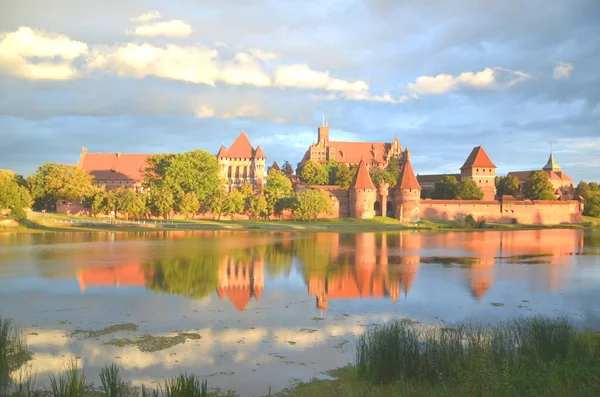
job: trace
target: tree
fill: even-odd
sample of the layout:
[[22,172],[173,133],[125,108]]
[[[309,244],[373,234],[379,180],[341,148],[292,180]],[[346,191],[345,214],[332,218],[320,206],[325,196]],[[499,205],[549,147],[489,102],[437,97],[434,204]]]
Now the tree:
[[108,204],[114,203],[111,210],[124,214],[127,220],[131,214],[132,215],[139,219],[140,216],[146,212],[146,204],[145,197],[141,194],[129,189],[120,186],[119,188],[109,191],[107,203]]
[[316,220],[319,214],[323,212],[329,213],[331,210],[331,203],[327,194],[319,190],[313,189],[309,189],[298,195],[297,203],[293,211],[295,216],[304,220],[311,219]]
[[329,177],[327,168],[318,163],[313,160],[308,160],[300,167],[299,174],[300,179],[305,183],[311,185],[327,185],[329,181]]
[[482,200],[484,195],[481,190],[473,180],[469,178],[463,179],[455,185],[455,199],[462,200]]
[[435,183],[433,192],[432,197],[436,199],[454,199],[456,195],[456,186],[458,182],[454,176],[445,176],[443,179]]
[[348,188],[352,183],[355,172],[345,163],[336,163],[336,166],[331,170],[330,179],[330,184],[339,186],[343,188]]
[[273,211],[278,202],[281,200],[291,196],[293,192],[292,183],[290,179],[280,170],[271,170],[266,178],[266,183],[263,191],[268,207],[269,212]]
[[396,185],[397,178],[394,178],[393,174],[385,169],[377,168],[370,171],[370,175],[372,180],[375,185],[382,183],[388,183],[392,187]]
[[526,198],[533,200],[555,200],[554,190],[552,184],[548,175],[546,172],[539,170],[541,171],[534,171],[529,175],[524,184],[523,190]]
[[398,158],[394,157],[392,157],[389,161],[386,170],[391,176],[392,181],[393,179],[393,183],[394,184],[390,183],[390,187],[394,187],[396,184],[400,176],[400,162]]
[[512,175],[507,175],[509,176],[504,176],[497,178],[496,185],[497,195],[500,197],[505,195],[509,195],[514,196],[519,192],[520,188],[520,184],[518,178]]
[[580,197],[585,197],[590,192],[590,188],[588,184],[584,181],[580,181],[575,189],[574,194],[574,196],[576,199]]
[[221,184],[219,177],[220,168],[215,156],[204,150],[196,150],[188,152],[173,154],[162,154],[148,158],[149,165],[144,172],[144,186],[152,191],[159,190],[169,191],[173,193],[175,206],[178,208],[186,193],[191,192],[195,194],[200,203],[204,203],[216,193]]
[[174,207],[175,201],[174,195],[170,189],[166,188],[152,190],[150,201],[150,207],[153,213],[160,217],[161,215],[167,220]]
[[214,215],[219,216],[216,218],[220,220],[222,215],[226,213],[226,207],[225,205],[227,197],[227,194],[223,188],[219,188],[215,194],[211,197],[209,199],[206,204],[206,209]]
[[250,205],[249,211],[248,211],[252,218],[256,218],[258,217],[262,218],[267,217],[269,213],[268,208],[268,204],[263,194],[257,196],[253,196]]
[[590,191],[595,192],[600,192],[600,186],[595,182],[591,182],[588,184]]
[[600,218],[600,192],[590,192],[585,196],[584,210],[583,214],[587,216],[596,217]]
[[284,198],[278,201],[274,206],[273,210],[274,214],[278,216],[279,216],[281,220],[283,216],[283,213],[287,210],[292,210],[296,207],[297,203],[297,197],[296,195],[292,195],[292,196]]
[[27,178],[27,182],[30,188],[32,197],[34,201],[34,209],[39,210],[44,209],[54,211],[57,200],[80,201],[93,192],[93,183],[94,177],[90,174],[77,166],[52,163],[46,163],[38,168],[34,174]]
[[32,199],[22,177],[9,170],[0,170],[0,213],[2,209],[9,209],[12,218],[19,220],[26,218],[24,208],[29,208],[32,203]]
[[251,204],[255,196],[254,188],[252,184],[246,182],[241,185],[238,189],[239,191],[242,195],[244,203],[244,208],[242,212],[247,213],[250,209]]
[[200,207],[200,203],[198,199],[193,192],[187,192],[184,196],[179,205],[179,211],[184,217],[187,220],[190,215],[194,216],[198,212]]
[[224,212],[226,215],[230,215],[232,220],[235,214],[240,214],[244,212],[244,198],[242,194],[239,190],[235,190],[227,195],[225,199],[224,206]]

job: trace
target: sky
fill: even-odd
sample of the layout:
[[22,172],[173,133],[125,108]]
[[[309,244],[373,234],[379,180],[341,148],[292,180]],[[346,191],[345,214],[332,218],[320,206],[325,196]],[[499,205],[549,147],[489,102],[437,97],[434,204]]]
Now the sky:
[[560,166],[575,180],[600,180],[600,2],[596,0],[443,0],[270,0],[174,0],[167,2],[152,0],[1,0],[0,27],[0,166],[28,175],[45,162],[77,163],[83,145],[91,152],[158,153],[205,149],[216,154],[221,144],[230,145],[241,130],[247,133],[253,145],[261,145],[268,161],[298,163],[316,136],[324,114],[330,127],[332,140],[391,142],[395,136],[411,151],[415,173],[456,173],[474,147],[482,144],[498,168],[496,173],[542,168],[552,149]]

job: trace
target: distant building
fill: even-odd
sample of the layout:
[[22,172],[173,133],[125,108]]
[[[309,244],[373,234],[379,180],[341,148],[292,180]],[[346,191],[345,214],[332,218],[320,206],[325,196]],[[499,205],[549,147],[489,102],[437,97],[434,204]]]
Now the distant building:
[[[546,164],[541,170],[548,174],[548,175],[553,187],[555,195],[562,200],[569,200],[573,199],[574,189],[573,181],[567,174],[563,172],[561,168],[556,161],[552,152]],[[524,171],[510,172],[508,175],[516,177],[519,181],[521,193],[523,191],[523,187],[527,179],[534,170]]]
[[301,167],[306,161],[311,160],[321,163],[325,163],[331,160],[340,163],[344,163],[350,165],[358,165],[362,158],[368,169],[377,168],[383,168],[387,166],[391,158],[398,158],[400,163],[403,164],[410,159],[410,153],[407,149],[403,151],[397,137],[391,143],[377,142],[362,142],[334,141],[330,140],[330,129],[328,125],[323,125],[318,127],[318,138],[317,142],[312,144],[306,152],[298,167]]
[[245,183],[250,183],[256,188],[262,187],[264,183],[265,173],[266,158],[260,146],[253,147],[248,138],[247,134],[242,131],[229,148],[222,145],[217,155],[217,159],[221,168],[221,178],[225,180],[228,191],[240,186]]
[[257,302],[258,301],[264,288],[264,258],[256,256],[250,260],[242,260],[225,255],[219,266],[218,275],[218,286],[217,291],[220,301],[227,297],[240,312],[245,309],[253,296]]
[[104,153],[88,153],[87,148],[83,147],[82,151],[77,165],[94,176],[97,184],[103,185],[109,190],[121,187],[130,188],[138,191],[142,190],[142,186],[143,172],[147,166],[147,160],[152,155],[144,154]]

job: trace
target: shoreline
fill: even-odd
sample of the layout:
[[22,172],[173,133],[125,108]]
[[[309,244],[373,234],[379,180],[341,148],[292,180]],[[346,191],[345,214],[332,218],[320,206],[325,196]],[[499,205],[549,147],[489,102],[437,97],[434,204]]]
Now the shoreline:
[[19,225],[0,227],[0,234],[34,233],[97,232],[113,232],[132,233],[180,231],[254,231],[277,232],[326,232],[341,233],[414,231],[433,232],[468,232],[560,229],[596,230],[600,228],[600,219],[587,218],[580,224],[537,225],[533,224],[511,224],[489,223],[480,228],[472,228],[456,221],[434,221],[422,220],[416,224],[400,222],[390,218],[379,217],[369,220],[365,220],[350,218],[339,218],[321,219],[313,221],[274,220],[148,220],[139,222],[120,220],[110,222],[105,219],[84,217],[55,215],[32,217]]

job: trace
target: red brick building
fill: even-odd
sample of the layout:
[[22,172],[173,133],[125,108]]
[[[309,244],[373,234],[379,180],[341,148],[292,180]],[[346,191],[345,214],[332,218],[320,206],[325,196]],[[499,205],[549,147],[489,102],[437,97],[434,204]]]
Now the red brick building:
[[245,183],[250,183],[256,188],[261,188],[264,182],[265,174],[266,158],[259,144],[255,149],[250,142],[247,135],[242,131],[229,148],[222,145],[217,155],[217,159],[221,168],[221,178],[227,181],[226,184],[228,191]]
[[[563,172],[561,168],[556,161],[552,152],[546,164],[541,170],[548,174],[548,175],[553,187],[555,195],[562,200],[570,200],[574,198],[574,188],[573,181],[567,174]],[[527,179],[534,170],[526,171],[511,172],[507,175],[515,176],[519,181],[521,192],[523,191],[523,187]]]

